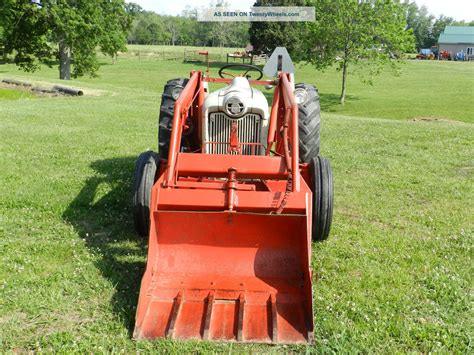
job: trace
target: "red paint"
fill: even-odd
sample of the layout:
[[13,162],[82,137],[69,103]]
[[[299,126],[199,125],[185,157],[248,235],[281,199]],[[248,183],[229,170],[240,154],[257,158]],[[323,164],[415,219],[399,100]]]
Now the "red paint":
[[238,132],[238,123],[234,120],[231,125],[230,134],[229,148],[229,152],[241,152],[241,145],[239,141]]

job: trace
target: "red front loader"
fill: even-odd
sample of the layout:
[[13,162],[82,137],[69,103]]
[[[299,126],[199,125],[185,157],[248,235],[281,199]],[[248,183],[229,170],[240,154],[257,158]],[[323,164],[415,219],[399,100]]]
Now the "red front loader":
[[[190,79],[169,80],[163,93],[159,124],[159,153],[145,152],[137,160],[134,182],[134,215],[136,228],[141,235],[149,236],[148,261],[141,285],[134,335],[136,339],[168,338],[271,343],[311,343],[313,331],[311,249],[312,240],[323,240],[328,236],[332,217],[332,175],[329,161],[319,156],[319,95],[313,86],[302,84],[294,85],[292,75],[286,72],[280,54],[275,70],[276,79],[261,81],[262,71],[257,67],[246,65],[232,65],[221,68],[219,78],[212,78],[198,71],[191,72]],[[270,111],[264,94],[250,85],[264,85],[274,93]],[[223,89],[209,93],[208,82],[228,84]],[[240,75],[225,71],[237,66],[244,69]],[[259,74],[255,81],[250,77],[253,71]]]

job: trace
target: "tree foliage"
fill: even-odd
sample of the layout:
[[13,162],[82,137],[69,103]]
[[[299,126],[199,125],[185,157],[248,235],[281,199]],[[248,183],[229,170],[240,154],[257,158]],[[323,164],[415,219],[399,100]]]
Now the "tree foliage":
[[29,71],[36,70],[41,62],[50,64],[61,55],[60,50],[68,52],[63,54],[71,55],[73,62],[73,78],[87,74],[95,75],[98,68],[95,48],[99,47],[107,55],[114,56],[117,52],[126,50],[126,35],[129,25],[129,17],[125,11],[125,4],[123,0],[108,0],[86,1],[64,0],[42,0],[40,6],[28,0],[0,0],[2,12],[0,16],[0,23],[4,30],[4,44],[6,53],[14,53],[15,63],[25,70]]
[[128,37],[128,42],[132,44],[175,45],[207,46],[218,47],[243,47],[247,45],[249,40],[249,36],[248,32],[249,24],[244,22],[197,22],[197,9],[188,6],[180,16],[166,16],[147,11],[135,11],[134,19]]
[[403,6],[405,10],[406,16],[407,28],[412,30],[415,38],[415,44],[417,49],[423,48],[427,46],[430,39],[432,37],[431,32],[432,23],[435,17],[428,13],[426,6],[418,7],[416,3],[405,0]]
[[[255,52],[260,53],[270,53],[277,47],[282,46],[287,48],[287,49],[294,59],[298,59],[302,49],[302,45],[305,33],[304,28],[304,23],[300,22],[252,22],[250,26],[250,40]],[[256,0],[254,7],[265,6],[305,6],[305,0]]]
[[358,68],[364,68],[359,72],[364,73],[365,80],[369,81],[382,70],[385,64],[391,63],[413,49],[413,35],[411,30],[406,30],[406,20],[403,8],[396,2],[389,0],[313,0],[316,8],[316,21],[307,23],[307,31],[305,35],[304,54],[305,59],[320,69],[324,69],[336,63],[338,68],[342,73],[342,84],[340,100],[344,104],[346,93],[346,83],[349,67],[356,64]]
[[415,38],[416,47],[418,51],[422,48],[429,48],[437,44],[440,35],[446,26],[474,26],[474,20],[468,23],[464,21],[457,21],[453,18],[441,15],[437,18],[429,13],[426,6],[419,7],[416,3],[408,0],[404,0],[402,4],[406,15],[407,28],[413,31]]

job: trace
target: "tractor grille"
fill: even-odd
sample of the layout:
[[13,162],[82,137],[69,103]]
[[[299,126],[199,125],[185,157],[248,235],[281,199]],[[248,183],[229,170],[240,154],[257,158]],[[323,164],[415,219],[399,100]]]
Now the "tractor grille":
[[[262,150],[262,146],[260,142],[261,128],[261,117],[256,114],[248,114],[238,119],[233,119],[221,112],[214,112],[209,115],[209,140],[207,144],[207,152],[211,154],[231,154],[235,155],[239,154],[246,155],[260,155]],[[231,127],[233,122],[236,122],[238,126],[238,137],[241,147],[241,152],[229,152],[229,146]]]

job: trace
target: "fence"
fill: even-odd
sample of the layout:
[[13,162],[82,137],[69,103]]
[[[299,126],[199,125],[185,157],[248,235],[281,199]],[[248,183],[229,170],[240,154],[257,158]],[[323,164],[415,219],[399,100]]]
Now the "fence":
[[[209,61],[212,62],[218,62],[241,63],[242,61],[241,57],[234,57],[231,55],[237,51],[231,48],[206,48],[196,49],[196,47],[189,49],[185,47],[181,47],[173,48],[174,47],[152,49],[148,48],[140,49],[133,46],[135,48],[130,48],[127,52],[119,53],[118,60],[121,58],[134,59],[140,61],[149,61],[163,60],[189,62],[206,62],[206,56],[198,54],[201,51],[208,51]],[[267,58],[266,56],[253,56],[252,60],[247,60],[247,62],[251,62],[254,64],[261,64],[266,62]],[[109,58],[101,53],[97,55],[101,58]]]

